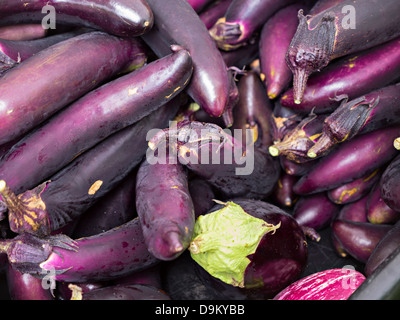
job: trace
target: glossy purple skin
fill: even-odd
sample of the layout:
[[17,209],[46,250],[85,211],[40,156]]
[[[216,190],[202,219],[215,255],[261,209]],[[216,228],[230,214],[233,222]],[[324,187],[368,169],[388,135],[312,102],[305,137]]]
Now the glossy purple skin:
[[4,26],[0,27],[0,39],[11,40],[16,41],[37,39],[45,37],[47,33],[47,30],[43,28],[41,24],[37,23],[38,24],[28,24],[12,25]]
[[171,298],[163,291],[157,288],[150,286],[138,284],[134,284],[130,285],[119,285],[109,286],[90,291],[82,295],[82,300],[171,300]]
[[122,39],[100,32],[90,32],[61,42],[41,51],[32,57],[6,73],[1,77],[0,91],[5,93],[2,97],[3,108],[1,108],[0,116],[2,120],[2,127],[0,133],[0,145],[25,134],[61,109],[107,80],[128,68],[132,59],[136,55],[138,42],[134,39]]
[[346,204],[347,205],[342,206],[337,216],[337,219],[344,220],[346,220],[358,222],[368,222],[367,215],[367,208],[368,194],[360,199],[354,202]]
[[264,25],[260,34],[259,47],[260,70],[263,76],[269,98],[274,99],[279,96],[282,92],[288,88],[292,79],[292,73],[285,61],[285,56],[291,41],[296,31],[298,23],[297,12],[304,6],[300,4],[293,4],[277,11]]
[[313,228],[318,231],[328,226],[339,211],[339,206],[335,204],[330,200],[325,192],[300,197],[298,201],[297,201],[293,210],[293,216],[300,225],[309,227]]
[[192,78],[187,88],[189,94],[206,112],[215,117],[220,117],[224,112],[227,106],[230,89],[230,81],[226,65],[221,55],[203,22],[186,0],[166,0],[162,1],[154,0],[147,0],[154,14],[155,20],[154,28],[142,37],[158,56],[164,56],[169,45],[174,43],[182,46],[190,52],[193,62],[194,69]]
[[199,12],[209,4],[214,1],[212,0],[187,0],[187,1],[192,7],[196,12]]
[[200,18],[206,26],[207,29],[210,29],[216,22],[219,18],[223,17],[230,4],[231,4],[233,0],[219,0],[217,1],[216,1],[207,8],[202,12],[199,15]]
[[299,194],[307,194],[319,192],[335,188],[344,183],[352,181],[375,170],[391,160],[396,156],[397,151],[393,146],[393,142],[400,134],[400,128],[396,127],[390,127],[388,128],[375,131],[356,137],[349,141],[345,142],[326,156],[321,158],[317,164],[305,175],[298,181],[294,187],[294,191]]
[[[148,156],[141,164],[138,170],[136,182],[136,209],[141,222],[144,237],[149,251],[156,257],[161,260],[168,261],[177,258],[189,245],[192,238],[195,221],[195,215],[193,202],[189,191],[187,171],[185,167],[177,160],[176,155],[171,155],[171,162],[168,158],[162,163],[156,163],[150,162],[151,156]],[[159,157],[160,153],[154,156]]]
[[353,257],[362,263],[366,263],[371,254],[379,242],[393,227],[392,225],[384,224],[374,224],[367,222],[356,222],[336,219],[332,222],[331,227],[334,235],[344,250]]
[[400,211],[400,200],[399,196],[400,188],[400,157],[398,154],[393,160],[386,168],[382,175],[380,182],[380,192],[382,198],[389,207],[396,211]]
[[[136,122],[159,108],[182,91],[189,80],[192,73],[192,63],[189,53],[185,50],[179,50],[169,55],[152,62],[133,72],[127,74],[105,84],[93,90],[63,110],[37,129],[31,134],[23,138],[2,160],[0,164],[0,177],[5,180],[11,189],[18,193],[26,191],[46,179],[69,163],[80,154],[114,133]],[[20,174],[23,167],[24,174]]]
[[[149,30],[152,26],[154,18],[150,8],[145,0],[134,0],[136,1],[122,0],[117,2],[112,0],[98,0],[82,1],[70,0],[66,1],[62,0],[31,0],[27,6],[22,2],[8,0],[2,2],[0,8],[0,17],[1,25],[8,25],[30,23],[41,23],[45,15],[42,12],[42,8],[48,5],[55,7],[56,19],[56,23],[95,28],[118,36],[137,36],[142,34]],[[49,13],[48,9],[45,13]]]
[[272,300],[347,300],[350,296],[365,280],[365,276],[361,273],[355,270],[348,270],[340,268],[341,269],[330,269],[312,274],[293,283],[276,295]]
[[293,186],[299,178],[297,176],[291,175],[285,172],[283,174],[282,172],[278,181],[272,194],[272,197],[277,204],[281,207],[289,207],[287,208],[293,207],[297,200],[298,200],[298,196],[293,192]]
[[374,186],[369,194],[367,205],[367,218],[369,222],[376,224],[393,224],[399,220],[400,220],[400,212],[395,211],[387,205],[384,201],[381,196],[379,183]]
[[149,253],[145,244],[139,219],[136,218],[121,226],[112,229],[106,232],[89,237],[77,239],[78,251],[67,250],[63,248],[56,247],[58,254],[53,251],[47,259],[40,264],[42,270],[51,270],[54,268],[57,273],[58,270],[69,269],[62,273],[55,275],[55,280],[71,282],[103,281],[114,279],[128,274],[135,271],[139,271],[154,266],[160,261]]
[[280,162],[282,168],[287,174],[300,177],[304,175],[313,168],[317,161],[310,161],[302,163],[299,163],[292,161],[288,159],[284,156],[279,156]]
[[9,293],[12,300],[54,300],[54,299],[49,289],[44,289],[43,286],[42,279],[37,278],[30,274],[26,273],[22,273],[12,267],[11,264],[8,264],[6,274]]

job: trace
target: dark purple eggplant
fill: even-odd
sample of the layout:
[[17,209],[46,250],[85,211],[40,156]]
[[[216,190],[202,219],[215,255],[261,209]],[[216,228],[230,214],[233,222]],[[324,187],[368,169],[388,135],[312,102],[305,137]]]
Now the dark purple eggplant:
[[336,218],[340,220],[345,220],[359,222],[368,222],[367,215],[367,202],[369,197],[370,196],[366,195],[365,196],[353,202],[343,205],[340,210]]
[[381,196],[380,186],[378,182],[372,189],[369,194],[367,205],[367,218],[369,222],[376,224],[393,224],[399,220],[400,220],[400,212],[398,212],[389,207],[384,201]]
[[393,141],[400,133],[400,127],[390,127],[361,135],[341,144],[340,146],[321,159],[311,170],[298,181],[294,187],[294,191],[299,194],[306,194],[324,191],[338,187],[342,184],[350,182],[372,172],[391,161],[396,155],[397,150],[393,146]]
[[272,197],[278,206],[290,208],[293,207],[298,199],[298,197],[293,191],[293,185],[298,181],[299,177],[285,173],[281,173],[280,177],[276,185],[272,194]]
[[266,86],[268,95],[270,99],[274,99],[280,95],[290,84],[292,80],[292,73],[285,61],[285,57],[291,41],[296,31],[298,23],[297,12],[304,6],[299,3],[295,3],[279,10],[270,18],[267,21],[262,28],[260,36],[259,47],[259,53],[261,77]]
[[400,82],[371,92],[366,95],[348,102],[346,100],[331,114],[325,119],[323,133],[319,139],[309,151],[308,156],[314,158],[325,154],[330,151],[334,145],[353,138],[357,135],[362,134],[390,126],[394,126],[400,124],[400,112],[398,107],[400,104]]
[[136,284],[147,285],[152,286],[158,288],[162,288],[162,278],[161,274],[164,267],[165,266],[161,263],[152,267],[139,271],[134,272],[123,277],[118,278],[110,282],[114,285],[123,285]]
[[334,217],[338,214],[340,207],[332,202],[324,191],[320,193],[300,197],[296,203],[293,210],[293,216],[299,224],[299,225],[303,226],[310,227],[318,231],[328,226],[331,222]]
[[207,29],[209,29],[216,23],[219,18],[223,17],[229,6],[232,2],[234,0],[217,0],[212,3],[199,14],[200,19],[202,20],[205,25]]
[[109,281],[91,282],[84,282],[80,283],[66,282],[57,281],[56,290],[56,298],[59,300],[71,300],[73,294],[77,292],[81,294],[85,294],[87,292],[101,288],[105,286],[109,285]]
[[196,12],[200,12],[208,5],[214,1],[212,0],[187,0],[187,1],[192,7]]
[[48,34],[48,30],[44,28],[39,22],[35,24],[27,24],[9,25],[0,27],[0,39],[16,41],[32,40],[42,38]]
[[17,196],[6,184],[4,180],[0,180],[1,188],[1,195],[8,208],[8,219],[11,230],[17,233],[28,232],[39,235],[46,235],[65,226],[78,217],[103,196],[110,191],[131,172],[142,160],[146,153],[147,145],[147,133],[157,127],[164,128],[168,126],[168,121],[172,120],[179,108],[180,101],[179,96],[156,111],[132,125],[114,134],[76,158],[68,165],[44,182],[32,189],[22,193]]
[[[400,35],[397,18],[400,13],[400,6],[396,0],[389,0],[384,2],[377,0],[364,0],[358,1],[346,0],[312,16],[304,16],[302,10],[298,11],[299,24],[286,55],[286,61],[293,74],[293,97],[296,104],[301,103],[308,79],[311,74],[324,68],[333,59],[374,47],[396,38]],[[353,76],[349,85],[355,81]]]
[[215,199],[215,194],[210,184],[204,180],[197,177],[189,180],[189,189],[190,195],[192,199],[193,204],[196,218],[201,215],[206,214],[215,204],[213,200]]
[[369,222],[359,222],[335,219],[332,223],[331,226],[334,235],[346,252],[362,263],[366,263],[371,254],[379,242],[393,227],[392,225],[384,224],[373,224]]
[[220,117],[226,109],[228,102],[228,98],[231,88],[230,77],[225,63],[213,40],[210,36],[207,29],[196,13],[186,0],[166,0],[162,1],[154,0],[147,0],[154,14],[155,19],[155,23],[151,31],[142,37],[149,46],[159,57],[164,56],[168,53],[168,47],[172,44],[179,44],[190,52],[193,61],[194,69],[192,78],[187,88],[188,93],[206,112],[215,117]]
[[387,205],[394,210],[400,212],[400,200],[399,196],[400,188],[400,155],[396,155],[396,156],[389,164],[386,168],[382,175],[380,182],[380,193],[382,198]]
[[[0,92],[2,92],[2,105],[0,116],[2,123],[0,134],[0,145],[23,135],[75,100],[116,75],[133,67],[130,63],[138,53],[142,56],[144,51],[138,49],[139,42],[135,38],[127,39],[118,38],[101,32],[89,32],[61,42],[41,51],[32,57],[26,60],[2,76],[0,84]],[[51,87],[51,94],[48,93]]]
[[[152,62],[133,72],[127,74],[105,84],[93,90],[67,107],[21,140],[3,158],[0,162],[0,178],[6,181],[9,187],[16,193],[23,192],[41,183],[69,163],[80,154],[92,147],[112,134],[136,122],[159,108],[182,91],[189,80],[192,73],[192,65],[189,53],[177,46],[173,46],[174,52],[167,56]],[[20,174],[23,168],[25,174]]]
[[384,236],[378,243],[375,248],[372,252],[365,265],[364,273],[368,276],[372,274],[378,267],[381,263],[385,261],[400,245],[400,221],[394,225],[392,229],[387,232]]
[[[244,296],[259,299],[269,298],[297,279],[306,265],[307,257],[307,247],[305,237],[301,228],[295,220],[281,209],[267,202],[248,199],[235,199],[225,204],[216,206],[207,214],[200,217],[196,223],[195,234],[189,249],[192,257],[201,267],[210,272],[209,277],[228,286],[237,286]],[[243,252],[244,257],[239,253],[231,255],[227,252],[235,251],[235,245],[251,253],[250,254]],[[238,268],[235,272],[229,268],[229,259],[236,259]],[[236,236],[245,234],[252,237],[255,241]],[[259,228],[262,224],[264,229],[258,237]],[[242,246],[245,242],[249,247]],[[231,241],[235,242],[231,248]]]
[[[0,6],[0,17],[1,25],[8,25],[32,23],[42,23],[45,15],[41,12],[49,6],[54,10],[56,24],[65,24],[77,26],[89,27],[104,31],[119,36],[137,36],[146,32],[152,27],[154,19],[152,12],[145,0],[137,0],[133,1],[125,0],[121,0],[117,2],[109,0],[92,0],[83,2],[58,0],[30,0],[27,6],[25,2],[17,2],[10,0],[2,2]],[[49,9],[44,11],[46,13],[53,12]]]
[[380,168],[360,178],[348,183],[345,183],[333,189],[327,191],[328,196],[331,201],[339,205],[345,204],[356,201],[363,197],[367,195],[373,187],[379,180],[382,173],[382,169],[381,171]]
[[311,161],[300,163],[295,162],[288,159],[285,156],[281,155],[283,156],[279,156],[281,166],[285,173],[289,174],[290,175],[297,176],[299,177],[304,175],[313,168],[313,166],[318,162],[316,161]]
[[228,68],[238,71],[239,74],[247,71],[241,71],[246,69],[254,60],[258,58],[258,38],[246,45],[239,48],[235,50],[227,51],[220,51],[223,58]]
[[179,256],[189,245],[193,234],[193,230],[195,222],[194,207],[189,191],[187,170],[178,160],[176,154],[172,154],[167,151],[164,156],[160,154],[169,146],[165,145],[163,146],[159,145],[157,150],[154,154],[148,153],[146,159],[140,164],[137,175],[136,182],[136,209],[141,222],[144,237],[148,250],[156,257],[161,260],[167,261],[172,260]]
[[212,28],[210,28],[210,33],[220,49],[228,51],[235,49],[247,43],[251,38],[277,10],[295,2],[295,0],[270,0],[266,1],[250,0],[233,0],[223,17],[218,20]]

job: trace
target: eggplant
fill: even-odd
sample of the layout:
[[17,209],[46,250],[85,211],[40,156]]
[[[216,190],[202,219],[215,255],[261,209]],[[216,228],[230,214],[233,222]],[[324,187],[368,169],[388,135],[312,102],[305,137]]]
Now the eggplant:
[[272,194],[272,197],[279,207],[285,207],[289,208],[293,207],[298,199],[298,197],[293,191],[293,186],[299,178],[297,176],[291,175],[285,172],[281,173],[280,177],[276,185]]
[[368,259],[380,240],[384,237],[387,232],[393,228],[393,225],[383,224],[373,224],[369,222],[359,222],[335,219],[331,225],[332,230],[334,235],[341,245],[343,249],[360,262],[366,263]]
[[396,157],[389,164],[385,169],[382,175],[380,182],[380,193],[382,198],[387,205],[392,209],[398,212],[400,211],[400,204],[398,195],[398,191],[400,187],[400,172],[399,168],[400,162],[400,156],[396,154]]
[[294,103],[293,92],[293,88],[290,88],[282,94],[280,101],[282,105],[301,113],[307,113],[312,111],[316,113],[322,113],[333,112],[339,105],[338,98],[346,96],[348,100],[352,100],[378,89],[387,86],[397,79],[400,68],[400,56],[399,52],[400,44],[400,38],[395,39],[367,50],[346,56],[335,60],[319,73],[312,74],[307,82],[307,86],[304,91],[303,98],[300,104]]
[[65,282],[57,281],[56,290],[56,296],[57,300],[69,300],[71,299],[73,294],[77,292],[79,292],[81,295],[86,293],[87,292],[101,288],[110,284],[106,281],[100,282],[91,282],[77,283]]
[[39,185],[16,196],[13,191],[9,188],[4,180],[1,181],[1,195],[8,207],[8,220],[12,231],[16,233],[28,232],[41,236],[46,235],[65,226],[82,214],[98,200],[112,189],[139,165],[146,153],[147,143],[147,133],[157,127],[165,128],[175,115],[180,105],[180,100],[178,96],[153,113],[130,126],[117,132],[78,157],[64,168]]
[[369,222],[377,224],[393,224],[399,220],[400,220],[400,212],[398,212],[389,207],[384,201],[381,196],[380,186],[378,182],[372,189],[369,194],[367,205],[367,218]]
[[381,264],[400,246],[400,223],[399,221],[395,223],[392,229],[388,231],[386,235],[379,241],[375,248],[372,252],[365,265],[364,273],[369,277],[379,266]]
[[328,153],[334,145],[351,139],[357,135],[366,133],[390,126],[394,126],[400,124],[400,111],[397,110],[400,103],[400,82],[374,91],[348,102],[346,100],[332,113],[326,118],[324,123],[323,132],[320,138],[308,152],[308,156],[314,158]]
[[275,144],[283,140],[283,138],[303,120],[304,116],[297,114],[293,110],[283,107],[279,102],[275,102],[273,109],[273,113],[272,113],[271,117],[272,137]]
[[[304,16],[301,9],[298,14],[299,24],[286,55],[286,61],[293,74],[293,99],[296,104],[300,104],[308,81],[308,77],[313,73],[322,69],[334,59],[357,52],[368,49],[394,39],[400,35],[396,17],[400,12],[400,6],[396,0],[390,0],[383,2],[376,0],[363,0],[359,1],[345,0],[323,11],[311,16]],[[354,76],[349,84],[354,82]]]
[[392,142],[399,134],[400,127],[390,127],[361,135],[341,144],[340,146],[321,159],[307,174],[300,178],[294,187],[294,192],[301,194],[306,194],[324,191],[338,187],[342,184],[347,183],[373,172],[373,171],[390,162],[396,155],[396,150],[393,146]]
[[269,203],[263,201],[247,199],[232,199],[232,201],[215,206],[208,214],[199,217],[196,223],[194,236],[189,249],[192,257],[202,268],[208,272],[209,276],[228,285],[240,288],[243,295],[252,298],[263,299],[272,297],[278,292],[298,278],[307,263],[307,247],[305,237],[301,228],[295,220],[281,209]]
[[[1,77],[0,88],[2,99],[2,106],[0,116],[2,120],[2,125],[0,133],[0,145],[22,136],[72,102],[114,76],[133,67],[131,62],[138,53],[142,56],[144,51],[137,49],[139,44],[136,39],[124,39],[115,37],[102,32],[89,32],[61,42],[41,51],[12,69]],[[51,87],[51,94],[48,93]]]
[[163,1],[153,0],[147,0],[155,16],[155,23],[151,31],[142,36],[142,37],[151,49],[160,57],[165,56],[168,52],[169,45],[174,44],[179,44],[190,52],[194,67],[193,75],[186,91],[200,107],[212,116],[219,117],[225,112],[228,102],[228,97],[231,89],[230,76],[227,71],[227,67],[221,55],[203,22],[186,0],[167,0]]
[[116,2],[108,0],[92,0],[83,2],[56,0],[31,0],[27,6],[26,3],[9,0],[2,2],[0,6],[0,17],[1,25],[8,25],[32,23],[42,23],[44,17],[42,10],[47,9],[50,5],[56,15],[55,23],[77,26],[89,27],[119,36],[138,36],[148,31],[152,26],[154,21],[154,17],[150,8],[145,0],[137,0],[133,1],[123,0]]
[[224,51],[220,50],[223,59],[228,68],[234,71],[239,74],[246,73],[246,71],[253,61],[258,58],[259,45],[258,44],[258,38],[250,42],[246,45],[239,48],[235,50],[228,51]]
[[[41,183],[69,163],[76,157],[117,131],[135,123],[152,112],[158,109],[164,104],[172,99],[184,89],[192,74],[192,63],[189,53],[177,46],[172,46],[172,54],[152,62],[133,72],[127,74],[105,84],[91,91],[60,112],[30,134],[26,136],[6,154],[0,162],[0,178],[6,181],[9,187],[16,193],[23,192]],[[21,174],[22,167],[26,173]]]
[[189,180],[189,190],[191,198],[193,203],[195,215],[196,218],[201,215],[206,214],[214,205],[215,194],[210,184],[204,180],[197,177]]
[[306,196],[299,197],[299,199],[296,203],[293,210],[293,216],[299,224],[299,225],[313,228],[317,231],[325,228],[329,226],[334,217],[338,214],[340,207],[332,202],[324,191],[320,193],[318,193]]
[[354,201],[355,202],[348,203],[342,206],[336,218],[337,219],[342,220],[346,220],[358,222],[368,222],[367,215],[367,204],[369,196],[368,194],[358,200]]
[[179,256],[189,245],[193,234],[193,230],[195,222],[194,207],[189,191],[187,170],[177,159],[176,155],[167,152],[164,158],[161,157],[162,147],[160,146],[154,154],[147,153],[146,159],[140,164],[137,175],[136,182],[136,209],[141,222],[144,237],[148,250],[156,257],[161,260],[166,261],[172,260]]
[[361,284],[365,281],[366,277],[361,273],[355,270],[343,268],[339,269],[329,269],[312,274],[297,281],[291,284],[276,295],[272,300],[347,300]]
[[279,158],[281,166],[285,173],[295,176],[299,177],[304,175],[310,170],[311,170],[316,163],[318,161],[311,161],[300,163],[295,162],[288,159],[283,155],[282,154]]
[[44,28],[39,22],[35,24],[23,24],[3,26],[0,27],[0,39],[16,41],[32,40],[42,38],[48,34],[48,30]]
[[187,0],[187,1],[192,7],[196,12],[200,12],[208,5],[214,1],[212,0]]
[[236,49],[241,46],[246,44],[251,38],[277,10],[295,2],[295,0],[285,0],[281,1],[271,0],[266,1],[250,0],[233,0],[223,17],[218,20],[212,28],[210,28],[210,33],[220,49],[228,51]]
[[292,73],[285,61],[285,56],[291,41],[296,31],[298,23],[297,13],[303,6],[299,3],[295,3],[279,10],[263,25],[260,36],[259,47],[259,53],[261,77],[267,89],[267,94],[270,99],[274,99],[280,95],[290,84],[292,80]]
[[351,182],[343,184],[333,189],[327,191],[327,195],[331,201],[339,205],[345,204],[356,201],[365,196],[370,192],[372,188],[376,185],[379,180],[382,173],[382,170],[379,168],[371,173],[364,176]]
[[158,288],[162,288],[162,280],[161,273],[163,269],[164,265],[160,263],[152,267],[126,275],[126,276],[118,278],[110,282],[113,285],[121,285],[138,284],[152,286]]
[[199,14],[200,19],[202,20],[205,25],[207,29],[210,29],[216,22],[219,18],[223,17],[230,4],[231,4],[233,0],[217,0],[212,3]]

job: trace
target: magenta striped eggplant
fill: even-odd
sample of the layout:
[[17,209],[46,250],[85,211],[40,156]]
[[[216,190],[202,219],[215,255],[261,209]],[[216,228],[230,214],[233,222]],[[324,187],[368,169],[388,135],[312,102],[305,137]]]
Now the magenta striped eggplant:
[[270,18],[267,21],[262,28],[260,36],[259,47],[259,53],[261,77],[266,86],[268,95],[270,99],[274,99],[279,96],[282,92],[288,88],[292,80],[292,73],[285,61],[285,57],[291,41],[296,31],[298,23],[297,12],[304,6],[299,3],[295,3],[279,10]]
[[[8,154],[4,156],[0,164],[0,178],[6,181],[10,188],[17,193],[23,192],[33,187],[48,178],[69,163],[77,156],[114,133],[134,123],[154,111],[158,109],[184,89],[192,74],[192,63],[189,53],[179,47],[173,47],[174,52],[167,56],[152,62],[133,72],[127,74],[105,84],[93,90],[67,107],[31,133],[18,142]],[[23,167],[24,174],[20,174]]]
[[305,175],[298,181],[294,187],[294,191],[299,194],[306,194],[324,191],[335,188],[344,183],[350,182],[372,172],[391,161],[397,155],[397,151],[393,146],[393,141],[400,133],[400,127],[390,127],[388,128],[374,131],[354,138],[344,143],[324,157],[322,157],[316,165]]
[[232,2],[234,0],[219,0],[215,1],[199,14],[200,19],[202,20],[205,25],[207,29],[209,29],[216,23],[218,19],[224,16],[229,6]]
[[398,196],[400,191],[400,155],[396,155],[396,156],[386,168],[382,175],[380,182],[380,193],[382,198],[389,207],[398,212],[400,212],[400,200]]
[[326,154],[337,144],[351,139],[357,135],[362,134],[390,126],[394,126],[400,124],[400,112],[398,107],[400,103],[400,82],[371,92],[363,96],[347,102],[347,99],[333,112],[325,119],[323,133],[320,138],[308,152],[308,156],[314,158]]
[[295,2],[295,0],[267,0],[263,1],[253,0],[233,0],[223,17],[218,20],[212,28],[210,28],[210,34],[216,42],[219,48],[227,51],[236,49],[241,46],[246,44],[251,38],[277,10]]
[[130,70],[132,60],[138,52],[137,47],[139,42],[135,39],[124,39],[115,37],[102,32],[90,32],[61,42],[41,51],[29,59],[20,64],[2,76],[0,84],[0,90],[2,98],[2,107],[0,113],[2,124],[0,132],[0,145],[23,135],[75,100],[109,79],[125,70]]
[[169,51],[168,47],[172,44],[179,44],[190,52],[194,67],[193,75],[187,89],[188,94],[208,113],[215,117],[220,117],[226,109],[231,86],[230,77],[225,63],[221,55],[203,22],[186,0],[166,0],[162,1],[154,0],[147,0],[154,14],[155,20],[155,24],[151,31],[145,34],[143,38],[148,45],[159,57],[166,55]]
[[[400,6],[396,0],[381,1],[377,0],[345,0],[323,11],[311,16],[304,16],[302,11],[299,11],[299,24],[286,55],[286,61],[293,74],[293,99],[295,104],[300,104],[310,75],[326,66],[334,59],[377,46],[400,36],[400,31],[396,17],[400,12]],[[355,77],[351,77],[347,86],[353,85]],[[376,65],[381,71],[381,64]],[[375,82],[379,86],[380,82]]]
[[381,196],[380,186],[378,182],[372,189],[369,194],[367,205],[367,218],[369,222],[376,224],[393,224],[399,220],[400,220],[400,212],[398,212],[389,207],[384,201]]
[[103,196],[110,191],[132,171],[142,160],[145,155],[147,147],[147,133],[158,127],[164,128],[168,126],[168,122],[173,119],[180,105],[179,96],[156,111],[132,125],[114,134],[76,158],[68,165],[44,182],[35,187],[16,196],[13,191],[9,188],[4,180],[0,181],[0,189],[2,198],[8,207],[8,219],[11,230],[17,233],[29,232],[39,235],[46,235],[67,225],[78,217]]
[[272,300],[347,300],[354,291],[363,283],[366,278],[363,274],[355,270],[343,268],[339,269],[330,269],[318,272],[302,278],[291,284],[275,296]]
[[[154,19],[152,12],[145,0],[137,0],[133,1],[125,0],[121,0],[117,2],[109,0],[91,0],[87,1],[59,0],[31,0],[27,3],[10,0],[0,2],[0,25],[8,25],[32,23],[42,23],[45,16],[42,12],[43,9],[45,13],[52,13],[56,14],[55,23],[57,28],[57,24],[66,24],[76,26],[91,27],[118,36],[137,36],[146,32],[152,27]],[[46,6],[51,6],[54,12]]]
[[22,24],[14,25],[0,26],[0,39],[16,41],[31,40],[42,38],[48,34],[47,29],[44,29],[41,23],[34,24]]

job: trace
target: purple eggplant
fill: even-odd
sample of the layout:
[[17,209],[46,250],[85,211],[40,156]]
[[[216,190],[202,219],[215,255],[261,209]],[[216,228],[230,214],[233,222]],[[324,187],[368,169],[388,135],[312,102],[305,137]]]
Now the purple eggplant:
[[[2,106],[0,114],[2,125],[0,133],[0,145],[25,134],[55,113],[107,80],[123,71],[133,67],[130,63],[138,53],[142,56],[144,51],[138,49],[139,42],[135,39],[122,39],[100,32],[89,32],[61,42],[41,51],[9,71],[1,77],[0,90],[2,94]],[[51,87],[51,94],[48,93]]]
[[285,173],[289,174],[290,175],[297,176],[299,177],[304,175],[313,168],[313,166],[318,162],[316,161],[311,161],[300,163],[295,162],[288,159],[285,156],[281,155],[283,156],[279,156],[281,166]]
[[400,112],[397,107],[400,103],[400,83],[376,90],[356,99],[348,102],[346,100],[331,114],[325,119],[323,133],[320,138],[308,152],[308,156],[314,158],[325,154],[329,152],[335,144],[341,143],[354,137],[359,134],[362,134],[383,128],[400,124]]
[[28,232],[40,235],[46,235],[65,226],[78,217],[103,196],[110,191],[131,172],[142,160],[145,155],[147,147],[147,133],[157,127],[165,128],[175,115],[180,105],[179,96],[156,111],[132,125],[114,134],[76,158],[68,165],[44,182],[33,188],[16,196],[13,191],[9,188],[4,180],[0,181],[1,187],[1,195],[8,208],[8,219],[11,230],[17,233]]
[[155,16],[155,24],[151,31],[142,37],[145,41],[154,52],[160,57],[167,54],[169,45],[176,43],[182,46],[190,52],[194,67],[193,75],[187,89],[188,94],[208,113],[215,117],[220,117],[226,109],[228,102],[228,98],[231,88],[230,77],[225,63],[213,40],[210,36],[207,29],[196,13],[186,0],[166,0],[162,1],[154,0],[147,0]]
[[66,282],[57,281],[56,284],[56,298],[59,300],[71,300],[72,296],[77,293],[82,294],[84,294],[90,291],[98,289],[103,287],[109,285],[109,281],[91,282],[84,282],[80,283]]
[[[269,203],[261,201],[248,199],[234,199],[226,204],[215,206],[209,213],[199,218],[196,223],[195,234],[189,249],[192,257],[208,274],[215,287],[223,286],[234,287],[246,297],[254,299],[261,299],[270,298],[299,277],[307,262],[307,247],[305,237],[301,228],[295,220],[281,209]],[[238,269],[232,270],[229,265],[233,258]],[[240,250],[235,251],[235,247],[240,246]],[[263,225],[264,231],[258,228]],[[245,251],[242,258],[241,250]]]
[[350,182],[372,172],[391,161],[396,155],[397,150],[394,148],[392,143],[395,137],[399,136],[400,132],[400,128],[396,127],[391,127],[374,131],[354,138],[344,143],[324,157],[305,175],[298,181],[294,187],[294,191],[299,194],[306,194],[324,191],[338,187],[342,184]]
[[367,215],[367,202],[369,197],[370,196],[366,195],[364,197],[360,198],[360,199],[350,203],[348,203],[342,206],[336,218],[340,220],[345,220],[359,222],[368,222]]
[[218,19],[224,16],[229,6],[232,2],[234,0],[217,0],[212,3],[199,14],[200,19],[202,20],[205,25],[207,29],[209,29],[216,23]]
[[196,12],[200,12],[208,5],[214,1],[212,0],[187,0],[187,1],[192,7]]
[[[26,3],[8,0],[2,2],[0,6],[0,17],[1,25],[8,25],[32,23],[42,23],[44,18],[42,11],[50,6],[55,10],[54,14],[56,14],[55,23],[95,28],[118,36],[137,36],[146,32],[152,27],[154,19],[152,12],[145,0],[137,0],[133,1],[125,0],[121,0],[117,2],[108,0],[92,0],[83,2],[58,0],[30,0],[27,6]],[[50,9],[43,12],[51,12]]]
[[389,164],[385,169],[382,175],[380,182],[380,193],[382,198],[387,205],[394,210],[400,212],[400,200],[398,196],[400,188],[400,155],[396,155],[396,156]]
[[175,259],[188,247],[193,234],[195,219],[193,202],[190,195],[188,183],[188,175],[187,170],[182,164],[178,162],[176,154],[170,154],[167,152],[162,157],[163,147],[159,145],[157,151],[153,154],[148,153],[146,158],[139,167],[136,182],[136,209],[141,222],[144,237],[148,250],[156,257],[161,260],[167,261]]
[[317,231],[327,227],[331,222],[334,217],[338,214],[340,207],[332,202],[330,200],[325,192],[300,197],[296,203],[293,210],[293,216],[299,224],[299,225],[313,228]]
[[[311,16],[304,16],[302,10],[298,11],[299,24],[286,55],[286,61],[293,74],[293,98],[295,104],[300,104],[310,75],[328,65],[330,61],[337,58],[374,47],[400,36],[400,29],[398,28],[396,16],[400,13],[400,6],[396,0],[390,0],[383,2],[376,0],[363,0],[359,1],[345,0],[323,11]],[[354,84],[354,77],[350,77],[349,85]],[[378,87],[381,82],[377,81]],[[378,69],[381,70],[381,64]]]
[[360,262],[366,263],[368,259],[378,243],[393,226],[386,224],[373,224],[369,222],[359,222],[335,219],[331,225],[332,230],[334,235],[341,245],[343,249]]
[[399,220],[400,220],[400,212],[398,212],[389,207],[384,201],[381,196],[380,186],[378,182],[372,189],[369,194],[367,205],[367,218],[369,222],[376,224],[393,224]]
[[293,191],[293,185],[298,181],[299,177],[285,173],[281,173],[280,177],[276,185],[272,194],[272,197],[279,207],[285,207],[289,208],[293,207],[298,199],[298,197]]
[[42,38],[48,34],[47,29],[43,28],[42,24],[38,23],[34,24],[23,24],[3,26],[0,27],[0,39],[16,41],[32,40]]
[[192,199],[193,204],[196,218],[201,215],[206,214],[214,205],[215,194],[210,184],[204,180],[197,177],[189,180],[189,189],[190,195]]
[[348,183],[345,183],[333,189],[327,191],[328,196],[331,201],[335,203],[340,205],[345,204],[356,201],[363,197],[367,195],[373,187],[379,180],[382,173],[382,169],[381,171],[380,168],[371,173],[364,176]]
[[[3,158],[0,164],[0,178],[6,181],[10,188],[17,193],[23,192],[33,187],[53,175],[80,154],[119,130],[133,124],[157,109],[177,95],[184,89],[192,74],[192,65],[189,53],[185,50],[174,46],[174,52],[167,56],[152,62],[133,72],[127,74],[105,84],[93,90],[64,109],[41,126],[18,142]],[[20,174],[23,167],[25,174]]]
[[241,46],[246,44],[251,38],[277,10],[295,2],[295,0],[270,0],[266,1],[250,0],[233,0],[223,17],[218,20],[212,28],[210,28],[210,33],[216,42],[219,48],[227,51],[236,49]]
[[235,50],[227,51],[220,51],[224,61],[228,68],[237,71],[240,75],[240,73],[244,73],[247,71],[241,71],[246,69],[254,60],[258,58],[258,38],[246,45],[239,48]]
[[303,6],[299,3],[295,3],[279,10],[265,23],[260,34],[259,49],[259,55],[262,78],[266,86],[268,95],[270,99],[274,99],[280,95],[290,85],[292,78],[292,73],[285,61],[285,56],[291,41],[296,31],[298,23],[297,13]]

